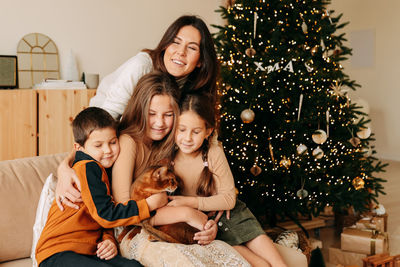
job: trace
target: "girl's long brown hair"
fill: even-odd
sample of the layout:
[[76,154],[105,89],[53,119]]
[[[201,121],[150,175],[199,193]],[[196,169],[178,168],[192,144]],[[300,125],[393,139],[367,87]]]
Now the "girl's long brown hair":
[[122,116],[118,129],[119,134],[127,134],[137,141],[142,142],[145,137],[147,127],[148,115],[151,99],[156,95],[166,95],[170,96],[172,106],[174,113],[174,121],[172,129],[162,140],[152,142],[150,164],[154,164],[163,159],[171,156],[174,148],[174,136],[176,125],[176,119],[179,113],[178,105],[179,95],[179,90],[175,81],[168,74],[156,71],[143,76],[140,80],[139,80],[135,89]]
[[[215,116],[214,106],[211,100],[211,96],[206,94],[196,93],[190,93],[184,95],[181,101],[180,106],[180,110],[181,114],[187,111],[192,111],[198,115],[203,119],[206,124],[206,129],[215,128],[216,123]],[[216,189],[215,181],[213,178],[213,174],[210,170],[208,166],[208,158],[209,144],[208,139],[205,139],[201,147],[201,153],[204,166],[199,179],[197,186],[196,194],[200,196],[210,196],[216,193],[215,191]],[[211,138],[212,134],[208,137]]]
[[216,82],[219,75],[219,65],[216,54],[213,39],[204,21],[196,16],[186,15],[180,17],[171,24],[164,34],[158,45],[155,49],[145,49],[144,51],[150,54],[153,61],[154,69],[159,70],[165,73],[168,73],[163,59],[166,48],[171,44],[181,28],[185,26],[193,26],[201,33],[200,50],[200,57],[199,61],[201,66],[196,68],[192,73],[190,73],[186,82],[182,89],[186,92],[195,91],[199,91],[209,93],[213,98],[214,102],[216,98],[217,90]]

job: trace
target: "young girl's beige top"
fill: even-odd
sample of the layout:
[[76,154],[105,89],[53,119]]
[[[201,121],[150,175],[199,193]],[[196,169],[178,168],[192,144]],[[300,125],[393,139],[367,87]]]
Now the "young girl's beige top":
[[124,203],[130,199],[130,192],[131,186],[135,178],[140,176],[145,170],[149,166],[150,154],[150,150],[143,142],[137,141],[125,134],[119,137],[120,149],[120,153],[117,159],[114,164],[112,171],[112,192],[114,199],[118,202]]
[[[208,162],[209,168],[213,175],[216,185],[216,194],[209,197],[197,197],[198,201],[198,209],[204,211],[227,210],[234,208],[236,200],[236,193],[233,176],[221,145],[215,143],[211,143],[209,148],[208,157]],[[182,191],[182,195],[189,196],[197,196],[196,193],[197,186],[200,175],[204,167],[201,153],[197,153],[195,157],[178,152],[174,160],[174,172],[184,181],[184,188]]]

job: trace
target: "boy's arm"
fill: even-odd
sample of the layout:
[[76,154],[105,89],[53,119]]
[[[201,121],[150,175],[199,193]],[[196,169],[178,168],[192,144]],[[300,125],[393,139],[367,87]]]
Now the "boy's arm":
[[112,228],[118,226],[137,224],[142,220],[150,217],[150,213],[149,208],[145,199],[138,201],[130,200],[124,203],[115,203],[112,198],[108,180],[106,173],[96,162],[88,162],[86,163],[74,168],[81,180],[82,198],[84,203],[87,207],[92,217],[104,228]]

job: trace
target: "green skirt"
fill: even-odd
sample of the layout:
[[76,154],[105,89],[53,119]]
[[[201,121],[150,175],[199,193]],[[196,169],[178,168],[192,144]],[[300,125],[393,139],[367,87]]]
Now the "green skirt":
[[243,202],[238,199],[237,198],[235,207],[230,211],[230,217],[229,221],[224,213],[218,223],[218,228],[217,239],[221,240],[233,246],[242,244],[247,242],[255,238],[260,235],[265,234],[265,232],[255,217],[252,213]]

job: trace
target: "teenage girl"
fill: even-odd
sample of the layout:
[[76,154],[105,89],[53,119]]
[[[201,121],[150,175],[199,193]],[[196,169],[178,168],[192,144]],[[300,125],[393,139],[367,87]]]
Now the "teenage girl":
[[217,238],[230,244],[253,266],[286,266],[281,256],[254,216],[244,203],[236,199],[234,180],[222,148],[219,144],[209,142],[215,126],[215,116],[212,101],[205,95],[192,93],[183,97],[180,106],[180,113],[175,137],[175,141],[178,148],[175,155],[173,164],[175,173],[181,178],[184,184],[181,196],[171,196],[168,206],[186,206],[205,211],[230,210],[230,219],[222,218],[218,223],[219,229]]

